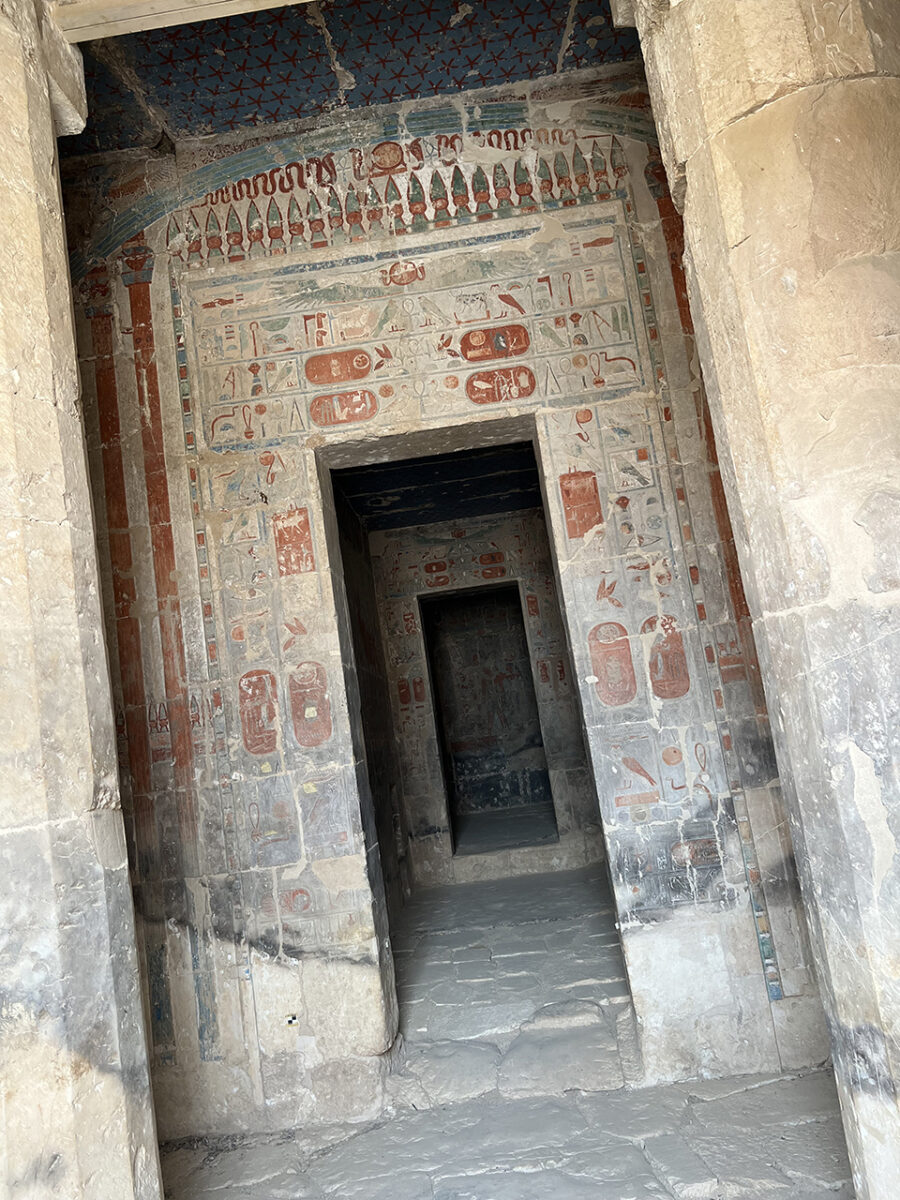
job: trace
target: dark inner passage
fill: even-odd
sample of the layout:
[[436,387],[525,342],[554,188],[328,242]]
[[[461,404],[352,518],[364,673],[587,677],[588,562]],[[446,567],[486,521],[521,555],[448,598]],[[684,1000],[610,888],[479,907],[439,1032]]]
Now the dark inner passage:
[[502,585],[420,601],[442,754],[455,854],[478,853],[557,840],[558,834],[518,587]]
[[[575,683],[559,603],[535,449],[527,441],[448,451],[426,456],[340,467],[322,462],[334,500],[336,547],[346,604],[341,637],[358,773],[372,800],[361,807],[371,845],[377,840],[388,911],[394,919],[415,889],[474,878],[564,868],[602,857],[596,793],[584,749]],[[431,444],[440,446],[450,440],[438,434]]]

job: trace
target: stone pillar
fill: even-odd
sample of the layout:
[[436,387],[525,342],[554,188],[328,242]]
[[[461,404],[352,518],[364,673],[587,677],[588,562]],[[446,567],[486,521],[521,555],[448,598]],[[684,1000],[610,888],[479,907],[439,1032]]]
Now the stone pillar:
[[180,868],[194,875],[198,870],[198,822],[194,792],[194,771],[185,656],[166,463],[164,448],[160,387],[157,366],[150,291],[154,261],[152,252],[140,235],[129,240],[124,249],[123,278],[129,297],[136,383],[142,415],[141,435],[153,571],[156,592],[165,699],[171,735],[173,778],[178,819]]
[[116,752],[81,419],[65,242],[58,187],[55,134],[76,132],[85,122],[80,58],[41,17],[32,0],[9,0],[0,11],[0,136],[2,142],[0,270],[0,514],[0,609],[3,631],[0,676],[0,1071],[4,1083],[0,1151],[10,1194],[88,1200],[153,1199],[161,1195],[138,979],[131,900],[116,765]]
[[795,850],[815,947],[859,1200],[892,1199],[900,1176],[900,955],[897,948],[900,923],[900,800],[897,783],[900,442],[900,7],[886,0],[618,0],[620,20],[631,14],[639,29],[666,168],[685,221],[688,276],[700,352],[776,738],[781,776],[788,791]]

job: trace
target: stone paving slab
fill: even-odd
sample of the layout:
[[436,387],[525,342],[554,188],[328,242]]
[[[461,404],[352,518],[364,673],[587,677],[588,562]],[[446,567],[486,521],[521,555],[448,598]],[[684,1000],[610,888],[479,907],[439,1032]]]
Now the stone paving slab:
[[576,871],[430,889],[419,894],[404,912],[393,935],[402,1034],[408,1043],[478,1039],[495,1041],[513,1037],[518,1029],[553,1004],[586,1001],[603,1007],[630,1003],[624,964],[603,868],[591,867]]
[[402,1071],[389,1081],[390,1092],[398,1106],[422,1108],[471,1099],[496,1090],[498,1083],[498,1068],[501,1057],[501,1050],[490,1042],[472,1041],[450,1041],[429,1043],[413,1049]]
[[647,1160],[658,1177],[678,1200],[717,1200],[719,1189],[717,1177],[698,1154],[692,1149],[679,1133],[665,1133],[643,1141],[643,1149]]
[[459,1177],[440,1183],[434,1192],[434,1200],[547,1200],[555,1196],[564,1197],[568,1200],[597,1200],[598,1195],[596,1182],[588,1178],[580,1178],[558,1170],[552,1169],[533,1172],[515,1171],[504,1175],[490,1174]]
[[[219,1147],[199,1146],[169,1150],[163,1158],[168,1200],[500,1200],[643,1200],[650,1197],[710,1200],[853,1200],[850,1178],[832,1078],[826,1071],[796,1079],[735,1081],[747,1123],[710,1132],[719,1099],[690,1098],[682,1086],[511,1100],[494,1093],[421,1112],[405,1108],[371,1125],[333,1129],[331,1145],[300,1133],[283,1139],[251,1138]],[[764,1104],[769,1119],[764,1129],[755,1122],[757,1104]],[[798,1107],[798,1096],[806,1097],[807,1109]]]
[[172,1149],[163,1156],[168,1198],[175,1200],[600,1200],[852,1200],[850,1177],[833,1079],[823,1071],[791,1077],[757,1076],[629,1089],[640,1078],[628,990],[611,909],[602,903],[605,883],[597,869],[433,890],[411,905],[395,938],[404,1043],[395,1050],[386,1085],[386,1111],[379,1121]]
[[609,1091],[623,1087],[624,1079],[615,1035],[603,1024],[589,1026],[578,1026],[568,1029],[534,1029],[523,1031],[506,1052],[500,1065],[499,1086],[502,1094],[512,1097],[532,1095],[562,1095],[569,1091]]
[[585,920],[599,914],[611,914],[613,910],[604,868],[596,866],[575,871],[556,872],[552,874],[431,888],[418,893],[402,915],[401,935],[406,937],[418,931],[432,933],[441,929],[476,928],[493,928],[509,920],[511,909],[515,914],[514,924],[519,925],[569,917],[577,911]]

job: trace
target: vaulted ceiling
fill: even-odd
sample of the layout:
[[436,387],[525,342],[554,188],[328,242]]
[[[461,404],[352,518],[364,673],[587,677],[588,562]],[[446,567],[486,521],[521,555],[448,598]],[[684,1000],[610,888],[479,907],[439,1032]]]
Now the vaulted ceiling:
[[152,147],[160,143],[304,120],[326,111],[452,94],[460,91],[553,76],[560,73],[638,57],[635,32],[614,27],[606,0],[327,0],[321,3],[297,4],[198,23],[151,30],[83,44],[90,116],[86,130],[76,137],[61,139],[61,152],[68,155]]

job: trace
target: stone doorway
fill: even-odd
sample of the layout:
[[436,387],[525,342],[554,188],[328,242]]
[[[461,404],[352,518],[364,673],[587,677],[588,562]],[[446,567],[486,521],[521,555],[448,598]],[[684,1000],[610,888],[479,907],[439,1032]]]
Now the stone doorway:
[[[371,446],[343,447],[342,464],[359,452],[362,462],[319,470],[326,507],[333,497],[334,522],[330,553],[344,586],[336,589],[350,716],[372,806],[361,815],[377,832],[381,872],[372,892],[383,893],[395,965],[403,1060],[423,1036],[428,1044],[452,1042],[470,1001],[481,1014],[476,1040],[500,1026],[507,1042],[533,1009],[571,996],[546,996],[547,978],[560,974],[539,936],[528,954],[539,975],[500,971],[467,979],[466,967],[451,961],[450,974],[463,970],[455,989],[429,956],[434,946],[410,937],[411,920],[440,921],[445,908],[465,910],[458,923],[465,959],[473,916],[497,887],[499,928],[522,920],[522,897],[533,908],[581,871],[581,889],[605,914],[604,932],[618,965],[614,976],[630,1021],[632,1011],[619,938],[608,908],[610,894],[597,793],[583,735],[584,725],[557,582],[554,538],[545,514],[541,474],[527,423],[485,422],[449,451],[409,456],[410,439],[382,439],[373,463]],[[426,451],[448,446],[449,430],[415,443]],[[429,1010],[426,981],[437,970],[439,1007]],[[601,1030],[618,1069],[615,1027]],[[497,441],[507,429],[518,437]]]
[[480,853],[559,841],[519,586],[499,584],[419,601],[455,855]]
[[[416,137],[364,122],[349,135],[342,115],[318,128],[319,145],[334,147],[334,176],[300,139],[274,151],[260,141],[251,167],[279,192],[265,213],[249,198],[248,157],[226,152],[195,171],[183,155],[114,179],[122,207],[109,231],[77,233],[73,258],[107,620],[159,1128],[163,1139],[373,1117],[380,1109],[398,1018],[387,914],[427,888],[583,867],[602,861],[601,809],[618,923],[646,1066],[656,1080],[800,1067],[823,1056],[824,1033],[799,910],[767,714],[689,326],[675,214],[649,120],[626,92],[583,94],[580,82],[513,114],[503,93],[479,102],[479,126],[448,137],[444,111],[423,107]],[[421,637],[418,596],[513,579],[512,561],[532,572],[525,618],[544,634],[535,674],[538,705],[575,714],[576,738],[542,724],[559,842],[482,854],[454,855]],[[497,550],[487,529],[499,510],[444,514],[427,478],[400,478],[413,459],[489,450],[531,443],[540,465],[530,496],[512,466],[494,474],[521,543]],[[394,528],[368,529],[345,493],[338,536],[330,473],[379,467],[396,477],[370,490],[365,520],[407,503]],[[110,212],[106,188],[89,172],[72,215]],[[397,547],[398,531],[445,521],[442,536]],[[459,478],[445,481],[442,501],[486,498]]]
[[[357,738],[366,767],[388,907],[395,915],[416,888],[581,867],[604,860],[599,805],[583,739],[583,726],[555,577],[554,554],[544,512],[541,478],[527,426],[517,425],[520,439],[495,442],[502,426],[489,421],[453,451],[329,469],[327,485],[333,495],[346,610],[342,657],[353,662],[347,694],[358,695]],[[438,434],[421,444],[429,450],[448,443]],[[388,438],[378,457],[393,449]]]

